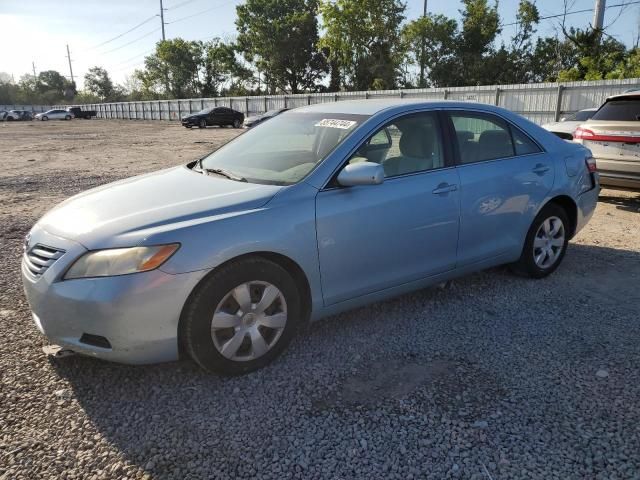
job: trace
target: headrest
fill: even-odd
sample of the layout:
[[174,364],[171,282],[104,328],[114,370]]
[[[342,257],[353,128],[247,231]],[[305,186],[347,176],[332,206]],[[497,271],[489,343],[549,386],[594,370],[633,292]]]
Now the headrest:
[[421,128],[418,126],[413,126],[403,131],[399,144],[400,153],[404,156],[418,158],[430,158],[433,152],[434,134],[433,129],[429,128]]

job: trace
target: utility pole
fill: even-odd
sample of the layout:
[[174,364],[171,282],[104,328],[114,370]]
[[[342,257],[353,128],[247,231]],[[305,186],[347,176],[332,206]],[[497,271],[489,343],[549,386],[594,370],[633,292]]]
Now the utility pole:
[[[419,83],[419,87],[422,88],[426,86],[425,75],[425,66],[426,44],[426,38],[423,38],[421,48],[420,70]],[[427,17],[427,0],[424,0],[423,5],[423,18]]]
[[593,26],[594,30],[603,30],[603,25],[604,16],[606,5],[606,0],[595,0],[594,13],[593,22]]
[[164,15],[163,0],[160,0],[160,14],[162,30],[162,40],[164,41],[166,40],[165,35],[165,26]]
[[32,61],[32,67],[34,79],[38,78],[37,77],[35,63],[36,62]]
[[75,84],[74,79],[72,67],[72,61],[70,55],[69,47],[68,44],[66,46],[68,62],[69,64],[70,74],[71,82]]

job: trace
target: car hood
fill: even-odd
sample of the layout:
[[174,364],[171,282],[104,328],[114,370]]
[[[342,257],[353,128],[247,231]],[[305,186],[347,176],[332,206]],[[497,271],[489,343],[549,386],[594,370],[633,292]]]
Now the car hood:
[[77,195],[63,202],[47,213],[38,223],[36,228],[41,228],[52,234],[79,242],[89,249],[110,248],[135,245],[156,234],[196,224],[215,220],[217,216],[237,214],[259,208],[264,205],[283,187],[239,182],[212,175],[204,175],[181,166],[108,184]]
[[195,119],[201,118],[205,118],[206,116],[206,114],[192,114],[190,115],[189,115],[182,117],[182,120]]

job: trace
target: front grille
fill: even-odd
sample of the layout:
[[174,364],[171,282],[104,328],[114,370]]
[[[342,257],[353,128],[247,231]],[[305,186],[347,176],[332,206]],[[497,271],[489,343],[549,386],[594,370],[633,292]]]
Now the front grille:
[[66,252],[63,250],[39,244],[37,244],[24,253],[24,262],[27,269],[34,277],[39,277]]

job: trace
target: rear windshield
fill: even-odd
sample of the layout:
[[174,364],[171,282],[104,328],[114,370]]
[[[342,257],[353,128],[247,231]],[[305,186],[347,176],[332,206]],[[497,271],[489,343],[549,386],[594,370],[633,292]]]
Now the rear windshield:
[[584,121],[588,120],[595,114],[595,110],[581,110],[583,111],[579,111],[572,115],[566,118],[566,121]]
[[617,99],[606,102],[592,117],[593,120],[630,121],[635,121],[640,120],[640,97],[635,97],[633,98]]

